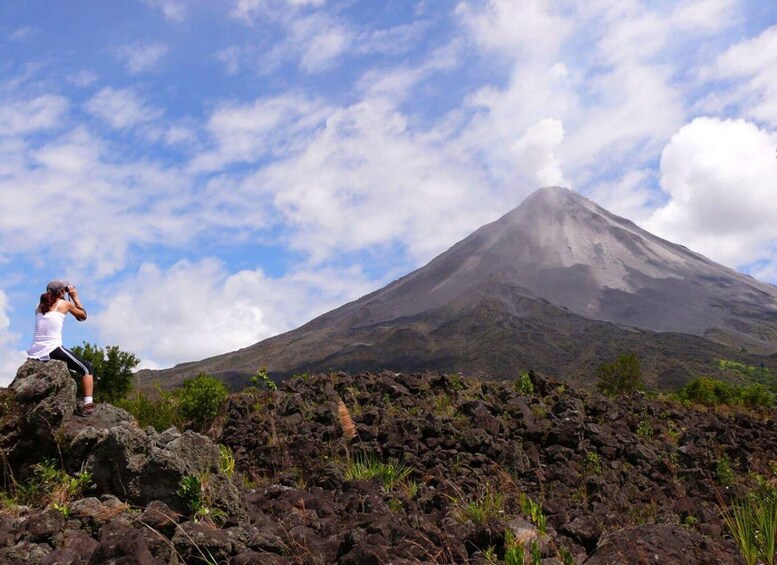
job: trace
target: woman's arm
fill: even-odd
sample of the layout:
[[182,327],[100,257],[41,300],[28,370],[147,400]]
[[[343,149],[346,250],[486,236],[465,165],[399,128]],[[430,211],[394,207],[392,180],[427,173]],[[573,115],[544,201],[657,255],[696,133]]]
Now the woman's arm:
[[72,301],[73,302],[67,302],[68,306],[68,311],[79,321],[83,321],[87,319],[87,313],[85,309],[84,309],[78,296],[76,288],[74,286],[70,286],[67,290],[68,294]]

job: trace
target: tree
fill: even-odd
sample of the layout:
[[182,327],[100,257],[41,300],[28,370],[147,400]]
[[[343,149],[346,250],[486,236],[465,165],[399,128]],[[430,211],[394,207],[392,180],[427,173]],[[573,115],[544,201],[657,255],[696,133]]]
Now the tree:
[[109,346],[104,349],[96,345],[84,342],[83,346],[78,346],[71,348],[75,354],[92,363],[96,380],[95,389],[95,399],[99,401],[114,402],[126,396],[132,388],[132,371],[141,361],[132,353],[123,351],[117,346]]
[[622,393],[628,393],[643,388],[641,377],[641,364],[635,353],[621,354],[614,362],[601,364],[596,371],[596,376],[599,381],[597,386],[602,393],[609,395],[616,395]]

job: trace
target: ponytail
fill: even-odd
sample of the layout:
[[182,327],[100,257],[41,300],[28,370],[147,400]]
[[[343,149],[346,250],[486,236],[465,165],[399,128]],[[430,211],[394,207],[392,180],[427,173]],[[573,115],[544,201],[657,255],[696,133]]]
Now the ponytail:
[[42,294],[40,298],[40,302],[38,308],[41,313],[45,314],[50,311],[58,299],[59,298],[55,295],[47,292]]

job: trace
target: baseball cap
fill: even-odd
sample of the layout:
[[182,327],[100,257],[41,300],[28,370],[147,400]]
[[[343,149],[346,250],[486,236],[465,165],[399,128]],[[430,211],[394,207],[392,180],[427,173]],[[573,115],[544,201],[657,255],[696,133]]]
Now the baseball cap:
[[69,287],[71,285],[68,281],[56,279],[49,282],[47,286],[47,292],[52,294],[56,294]]

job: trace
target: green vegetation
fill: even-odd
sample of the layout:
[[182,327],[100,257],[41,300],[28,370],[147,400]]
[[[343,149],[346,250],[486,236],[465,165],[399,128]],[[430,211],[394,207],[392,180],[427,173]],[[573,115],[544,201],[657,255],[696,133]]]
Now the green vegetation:
[[716,465],[716,477],[720,485],[726,488],[732,487],[736,481],[736,475],[731,465],[729,458],[725,455],[721,456]]
[[637,435],[648,438],[653,436],[654,432],[652,425],[648,420],[644,419],[640,420],[637,429]]
[[386,491],[391,491],[396,487],[404,483],[407,478],[412,474],[413,469],[396,460],[392,459],[387,462],[382,462],[375,456],[359,454],[353,459],[348,459],[343,475],[346,480],[370,480],[374,478],[380,479]]
[[151,426],[160,432],[174,426],[180,429],[190,428],[200,431],[210,425],[219,413],[228,396],[228,390],[219,380],[203,373],[192,379],[185,380],[182,387],[169,391],[163,391],[159,385],[149,395],[136,390],[124,398],[114,401],[113,404],[130,412],[137,420],[141,427]]
[[749,565],[754,565],[759,562],[773,565],[777,562],[777,496],[764,496],[751,493],[741,502],[733,505],[727,509],[722,509],[724,520],[739,548],[744,561]]
[[85,492],[91,484],[92,478],[88,472],[81,472],[71,475],[61,469],[52,460],[44,460],[33,467],[32,477],[24,483],[15,485],[15,496],[6,502],[13,505],[44,506],[50,504],[64,514],[70,513],[67,507],[68,502]]
[[460,508],[457,514],[461,522],[471,521],[476,524],[482,524],[487,522],[492,519],[500,517],[504,514],[504,508],[505,498],[503,494],[495,491],[488,485],[482,496]]
[[229,478],[233,476],[235,469],[235,461],[233,452],[227,445],[219,444],[220,459],[219,466],[221,472]]
[[164,391],[157,385],[156,390],[149,396],[138,391],[134,391],[126,397],[113,402],[117,406],[126,410],[134,416],[141,427],[151,426],[159,432],[163,431],[173,426],[183,428],[185,422],[179,411],[178,399],[175,391]]
[[676,397],[682,401],[713,407],[721,405],[742,406],[749,408],[770,407],[774,405],[774,394],[770,393],[763,385],[756,383],[744,386],[738,386],[708,377],[697,377],[689,382],[682,388],[676,392]]
[[184,501],[195,518],[199,517],[204,514],[204,506],[202,482],[197,475],[185,475],[181,481],[177,493]]
[[228,396],[228,389],[218,379],[201,372],[197,377],[185,380],[182,387],[177,392],[180,415],[191,423],[196,429],[203,429],[215,419]]
[[104,349],[96,345],[85,342],[82,346],[76,346],[71,349],[75,354],[92,363],[97,383],[95,387],[95,399],[99,402],[113,402],[120,399],[129,393],[132,388],[132,371],[141,361],[132,353],[120,350],[118,346],[109,346]]
[[587,471],[596,475],[601,475],[602,471],[601,462],[599,455],[595,452],[591,451],[587,451],[584,466]]
[[761,384],[773,393],[777,394],[777,374],[762,364],[760,367],[751,366],[728,360],[719,360],[718,364],[719,368],[736,374],[744,378],[751,383]]
[[535,502],[527,496],[523,494],[519,494],[519,504],[522,512],[538,529],[540,533],[544,535],[547,530],[547,518],[544,514],[541,503]]
[[531,377],[530,372],[522,371],[517,379],[514,384],[516,391],[523,395],[528,396],[532,395],[534,392],[534,386]]
[[251,377],[250,380],[253,385],[257,387],[261,384],[265,389],[273,391],[277,391],[278,387],[276,383],[272,379],[269,375],[266,367],[261,367],[254,376]]
[[641,364],[635,353],[621,354],[614,362],[601,364],[597,369],[595,375],[598,380],[597,387],[604,394],[611,396],[628,393],[643,389],[643,384],[641,378]]

